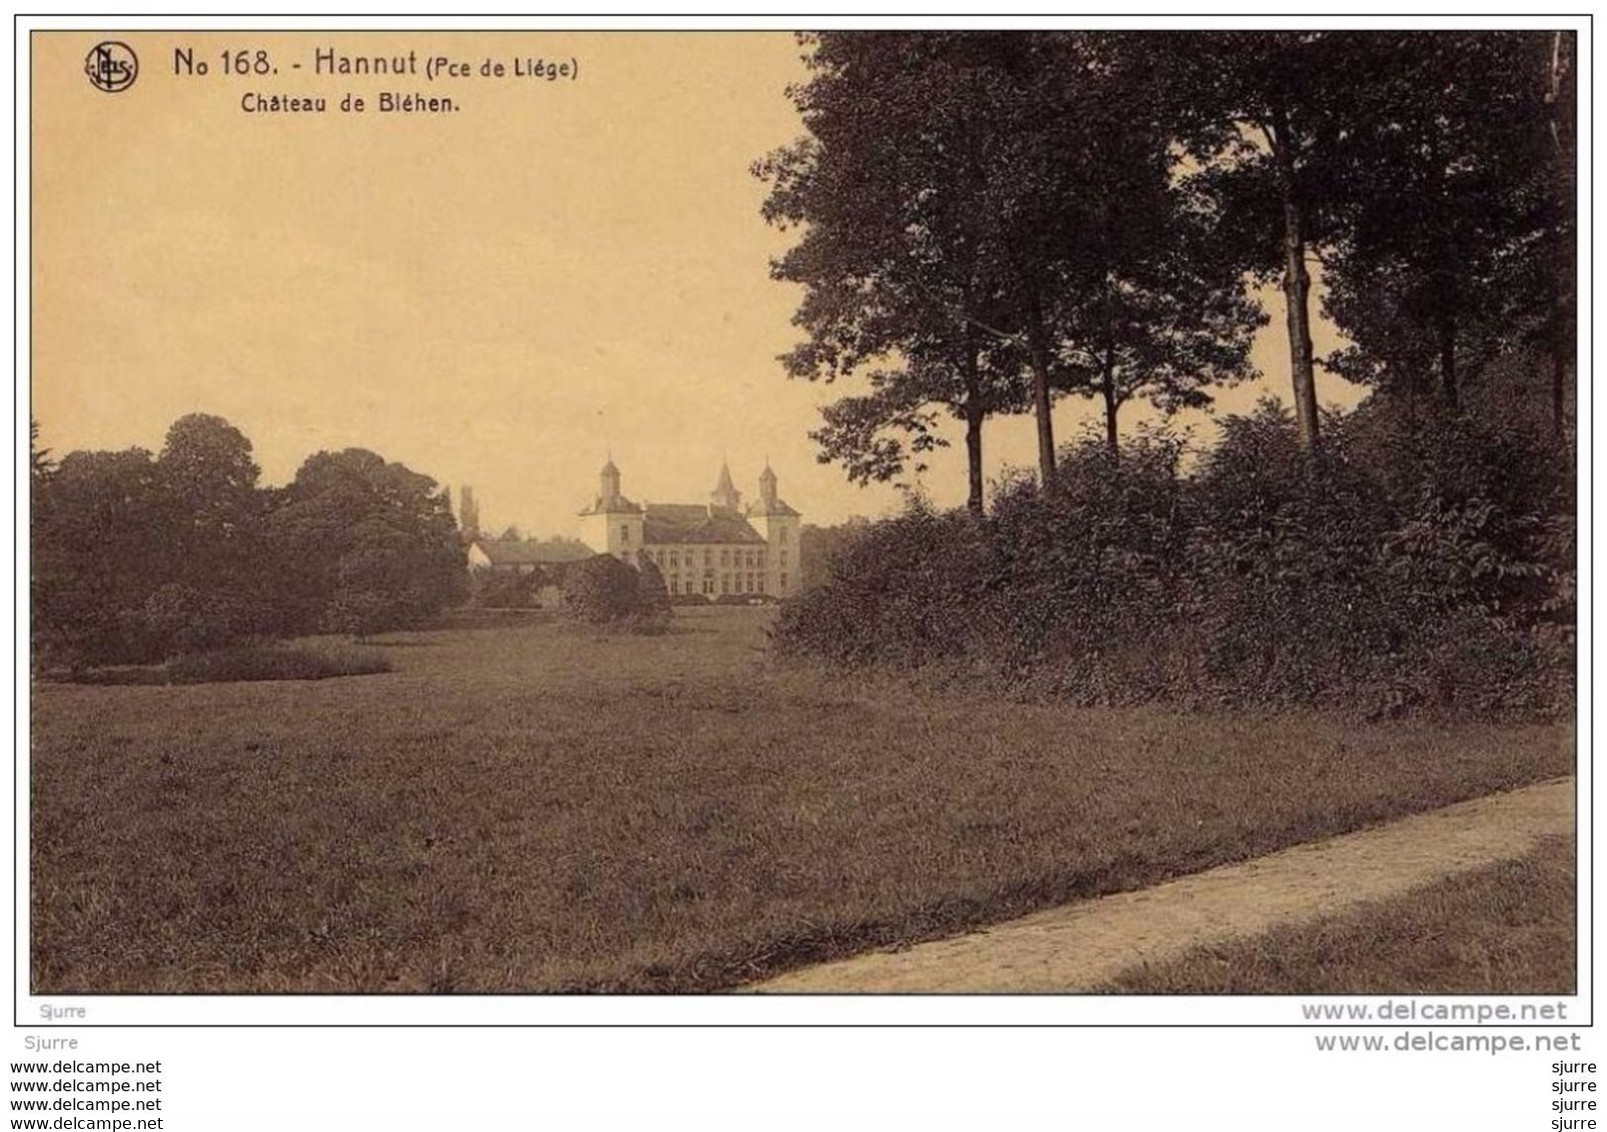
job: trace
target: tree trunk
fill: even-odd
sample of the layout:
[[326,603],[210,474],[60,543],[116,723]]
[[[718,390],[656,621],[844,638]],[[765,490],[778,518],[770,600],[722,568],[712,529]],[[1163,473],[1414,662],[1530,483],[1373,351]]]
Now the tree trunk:
[[1563,220],[1574,208],[1574,196],[1569,175],[1573,151],[1564,142],[1564,136],[1572,137],[1572,123],[1566,115],[1571,103],[1564,101],[1564,76],[1572,63],[1571,52],[1565,51],[1565,45],[1572,46],[1572,39],[1565,40],[1562,32],[1555,32],[1553,38],[1546,99],[1550,109],[1550,125],[1554,148],[1551,179],[1552,215],[1547,235],[1550,246],[1548,351],[1550,355],[1552,384],[1551,401],[1553,432],[1560,440],[1567,435],[1567,395],[1572,376],[1573,343],[1570,339],[1572,280],[1575,275],[1575,257]]
[[1023,277],[1022,284],[1026,298],[1025,311],[1028,348],[1033,379],[1041,483],[1046,490],[1053,482],[1056,464],[1052,416],[1050,349],[1039,297],[1035,286]]
[[1119,445],[1118,416],[1119,405],[1116,396],[1114,373],[1114,353],[1112,345],[1107,345],[1103,364],[1102,379],[1102,392],[1104,403],[1106,438],[1109,453],[1113,459],[1120,459]]
[[1551,347],[1552,389],[1552,419],[1554,436],[1561,440],[1567,436],[1567,393],[1570,382],[1570,370],[1569,360],[1571,354],[1564,330],[1565,324],[1561,316],[1560,300],[1552,315]]
[[1280,106],[1272,112],[1273,135],[1269,139],[1278,171],[1278,180],[1284,215],[1283,239],[1285,266],[1283,285],[1287,315],[1287,336],[1289,342],[1294,403],[1302,446],[1308,452],[1314,452],[1319,442],[1319,426],[1314,379],[1313,351],[1309,323],[1309,276],[1306,268],[1303,220],[1286,111]]
[[1455,319],[1445,318],[1440,321],[1439,334],[1439,355],[1442,398],[1446,407],[1452,410],[1457,409],[1459,402],[1456,349],[1456,339],[1457,331]]
[[978,369],[978,349],[968,332],[964,361],[966,441],[968,468],[968,509],[980,518],[984,511],[984,491],[982,453],[982,429],[984,418],[981,385]]

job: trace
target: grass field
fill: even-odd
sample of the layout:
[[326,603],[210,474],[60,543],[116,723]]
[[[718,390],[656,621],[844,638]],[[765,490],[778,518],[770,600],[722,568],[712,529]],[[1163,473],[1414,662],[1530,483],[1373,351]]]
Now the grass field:
[[1314,716],[1175,715],[1162,710],[1088,710],[923,693],[773,666],[764,647],[771,610],[682,610],[668,636],[615,635],[538,619],[388,638],[393,673],[321,681],[142,687],[38,686],[32,701],[32,985],[36,993],[133,991],[707,991],[871,947],[929,938],[1074,898],[1120,890],[1572,770],[1572,733],[1567,727],[1356,723]]
[[1451,876],[1414,893],[1305,926],[1279,929],[1262,936],[1196,952],[1169,963],[1137,968],[1118,976],[1110,990],[1147,994],[1481,994],[1572,994],[1576,985],[1575,848],[1571,839],[1549,839],[1528,856]]

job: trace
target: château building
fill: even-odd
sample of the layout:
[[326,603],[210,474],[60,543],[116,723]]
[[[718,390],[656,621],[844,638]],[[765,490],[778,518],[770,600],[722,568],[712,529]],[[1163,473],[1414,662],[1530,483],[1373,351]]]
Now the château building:
[[620,471],[610,459],[601,470],[599,491],[591,506],[581,513],[582,538],[595,552],[612,554],[631,564],[645,558],[658,566],[672,595],[701,594],[712,599],[727,595],[767,595],[784,598],[799,589],[799,536],[802,515],[779,497],[777,475],[767,464],[759,478],[759,498],[745,507],[725,463],[707,503],[637,503],[622,495]]

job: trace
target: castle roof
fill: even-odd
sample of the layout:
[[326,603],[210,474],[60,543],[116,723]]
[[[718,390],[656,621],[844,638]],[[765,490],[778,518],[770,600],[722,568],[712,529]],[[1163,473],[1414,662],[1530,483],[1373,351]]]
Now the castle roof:
[[711,505],[683,504],[649,504],[646,509],[642,538],[644,544],[720,543],[728,544],[749,543],[765,545],[766,541],[738,511]]
[[800,517],[801,513],[779,498],[772,504],[767,504],[762,500],[749,506],[746,514],[751,517]]
[[611,500],[606,500],[600,496],[596,497],[590,507],[581,513],[582,515],[595,514],[620,514],[641,513],[642,507],[622,495],[617,495]]

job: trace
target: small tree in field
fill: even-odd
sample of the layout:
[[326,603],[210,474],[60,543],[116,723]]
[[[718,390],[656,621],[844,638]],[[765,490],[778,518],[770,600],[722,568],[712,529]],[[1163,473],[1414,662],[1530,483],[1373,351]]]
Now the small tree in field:
[[564,585],[565,606],[571,615],[585,621],[600,624],[627,619],[637,613],[640,607],[640,581],[636,571],[611,555],[600,554],[575,565],[569,570]]
[[667,614],[671,607],[667,584],[659,567],[650,559],[643,557],[638,560],[638,602],[639,612],[644,615]]
[[638,608],[632,619],[633,629],[638,632],[655,635],[668,631],[672,618],[670,597],[665,579],[658,566],[644,555],[638,558],[637,568],[638,590]]

